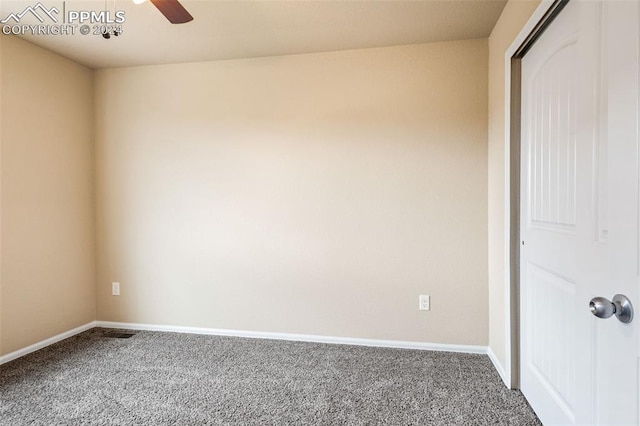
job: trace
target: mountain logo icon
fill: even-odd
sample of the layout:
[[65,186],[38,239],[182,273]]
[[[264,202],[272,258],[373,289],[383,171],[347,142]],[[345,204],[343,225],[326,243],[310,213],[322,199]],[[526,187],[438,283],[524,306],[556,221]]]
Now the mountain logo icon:
[[41,14],[43,14],[50,19],[55,23],[59,22],[58,21],[54,14],[58,14],[59,10],[55,6],[48,10],[42,3],[38,2],[35,6],[29,6],[20,13],[11,13],[4,19],[0,21],[1,24],[7,24],[10,20],[14,20],[18,24],[22,18],[29,13],[36,17],[42,24],[46,21]]

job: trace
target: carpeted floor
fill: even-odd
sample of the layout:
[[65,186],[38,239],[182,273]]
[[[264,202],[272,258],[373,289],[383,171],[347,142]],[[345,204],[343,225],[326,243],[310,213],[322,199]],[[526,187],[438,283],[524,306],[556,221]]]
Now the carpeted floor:
[[107,338],[107,329],[93,329],[0,367],[0,425],[299,425],[540,425],[539,421],[519,391],[506,390],[487,356],[440,352],[390,349],[156,332],[140,332],[128,339]]

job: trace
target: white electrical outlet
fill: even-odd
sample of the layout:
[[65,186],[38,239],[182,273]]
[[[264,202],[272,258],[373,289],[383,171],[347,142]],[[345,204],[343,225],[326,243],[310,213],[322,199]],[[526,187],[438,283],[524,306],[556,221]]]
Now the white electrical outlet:
[[428,295],[420,295],[419,298],[419,310],[424,310],[429,311],[430,309],[430,296]]
[[120,283],[116,282],[113,282],[112,285],[112,295],[115,296],[119,296],[120,294]]

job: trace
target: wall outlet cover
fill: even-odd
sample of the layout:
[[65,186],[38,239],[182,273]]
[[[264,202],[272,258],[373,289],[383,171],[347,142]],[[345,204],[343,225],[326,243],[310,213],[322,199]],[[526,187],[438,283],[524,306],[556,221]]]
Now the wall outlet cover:
[[430,309],[430,296],[428,295],[420,295],[419,298],[419,310],[424,310],[429,311]]

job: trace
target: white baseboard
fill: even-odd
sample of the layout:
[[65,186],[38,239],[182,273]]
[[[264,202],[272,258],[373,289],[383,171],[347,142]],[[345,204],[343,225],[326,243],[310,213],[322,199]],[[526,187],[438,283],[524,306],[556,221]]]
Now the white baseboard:
[[0,365],[16,359],[83,332],[96,327],[136,330],[156,331],[223,336],[251,338],[308,342],[390,348],[439,351],[489,355],[500,376],[505,380],[504,370],[491,350],[485,346],[446,344],[405,341],[355,338],[285,333],[267,332],[176,326],[147,324],[99,321],[94,321],[0,357]]
[[145,324],[96,321],[96,327],[137,330],[171,332],[251,338],[322,343],[392,348],[439,351],[479,354],[487,354],[487,346],[463,345],[385,340],[339,337],[299,334],[280,333],[206,328]]
[[487,352],[486,352],[505,385],[509,388],[511,388],[510,381],[505,369],[498,359],[494,352],[492,351],[491,347],[487,347]]
[[36,343],[26,347],[2,356],[0,356],[0,365],[4,364],[11,361],[41,349],[68,338],[93,328],[96,327],[96,321],[91,322],[68,331],[59,334]]

